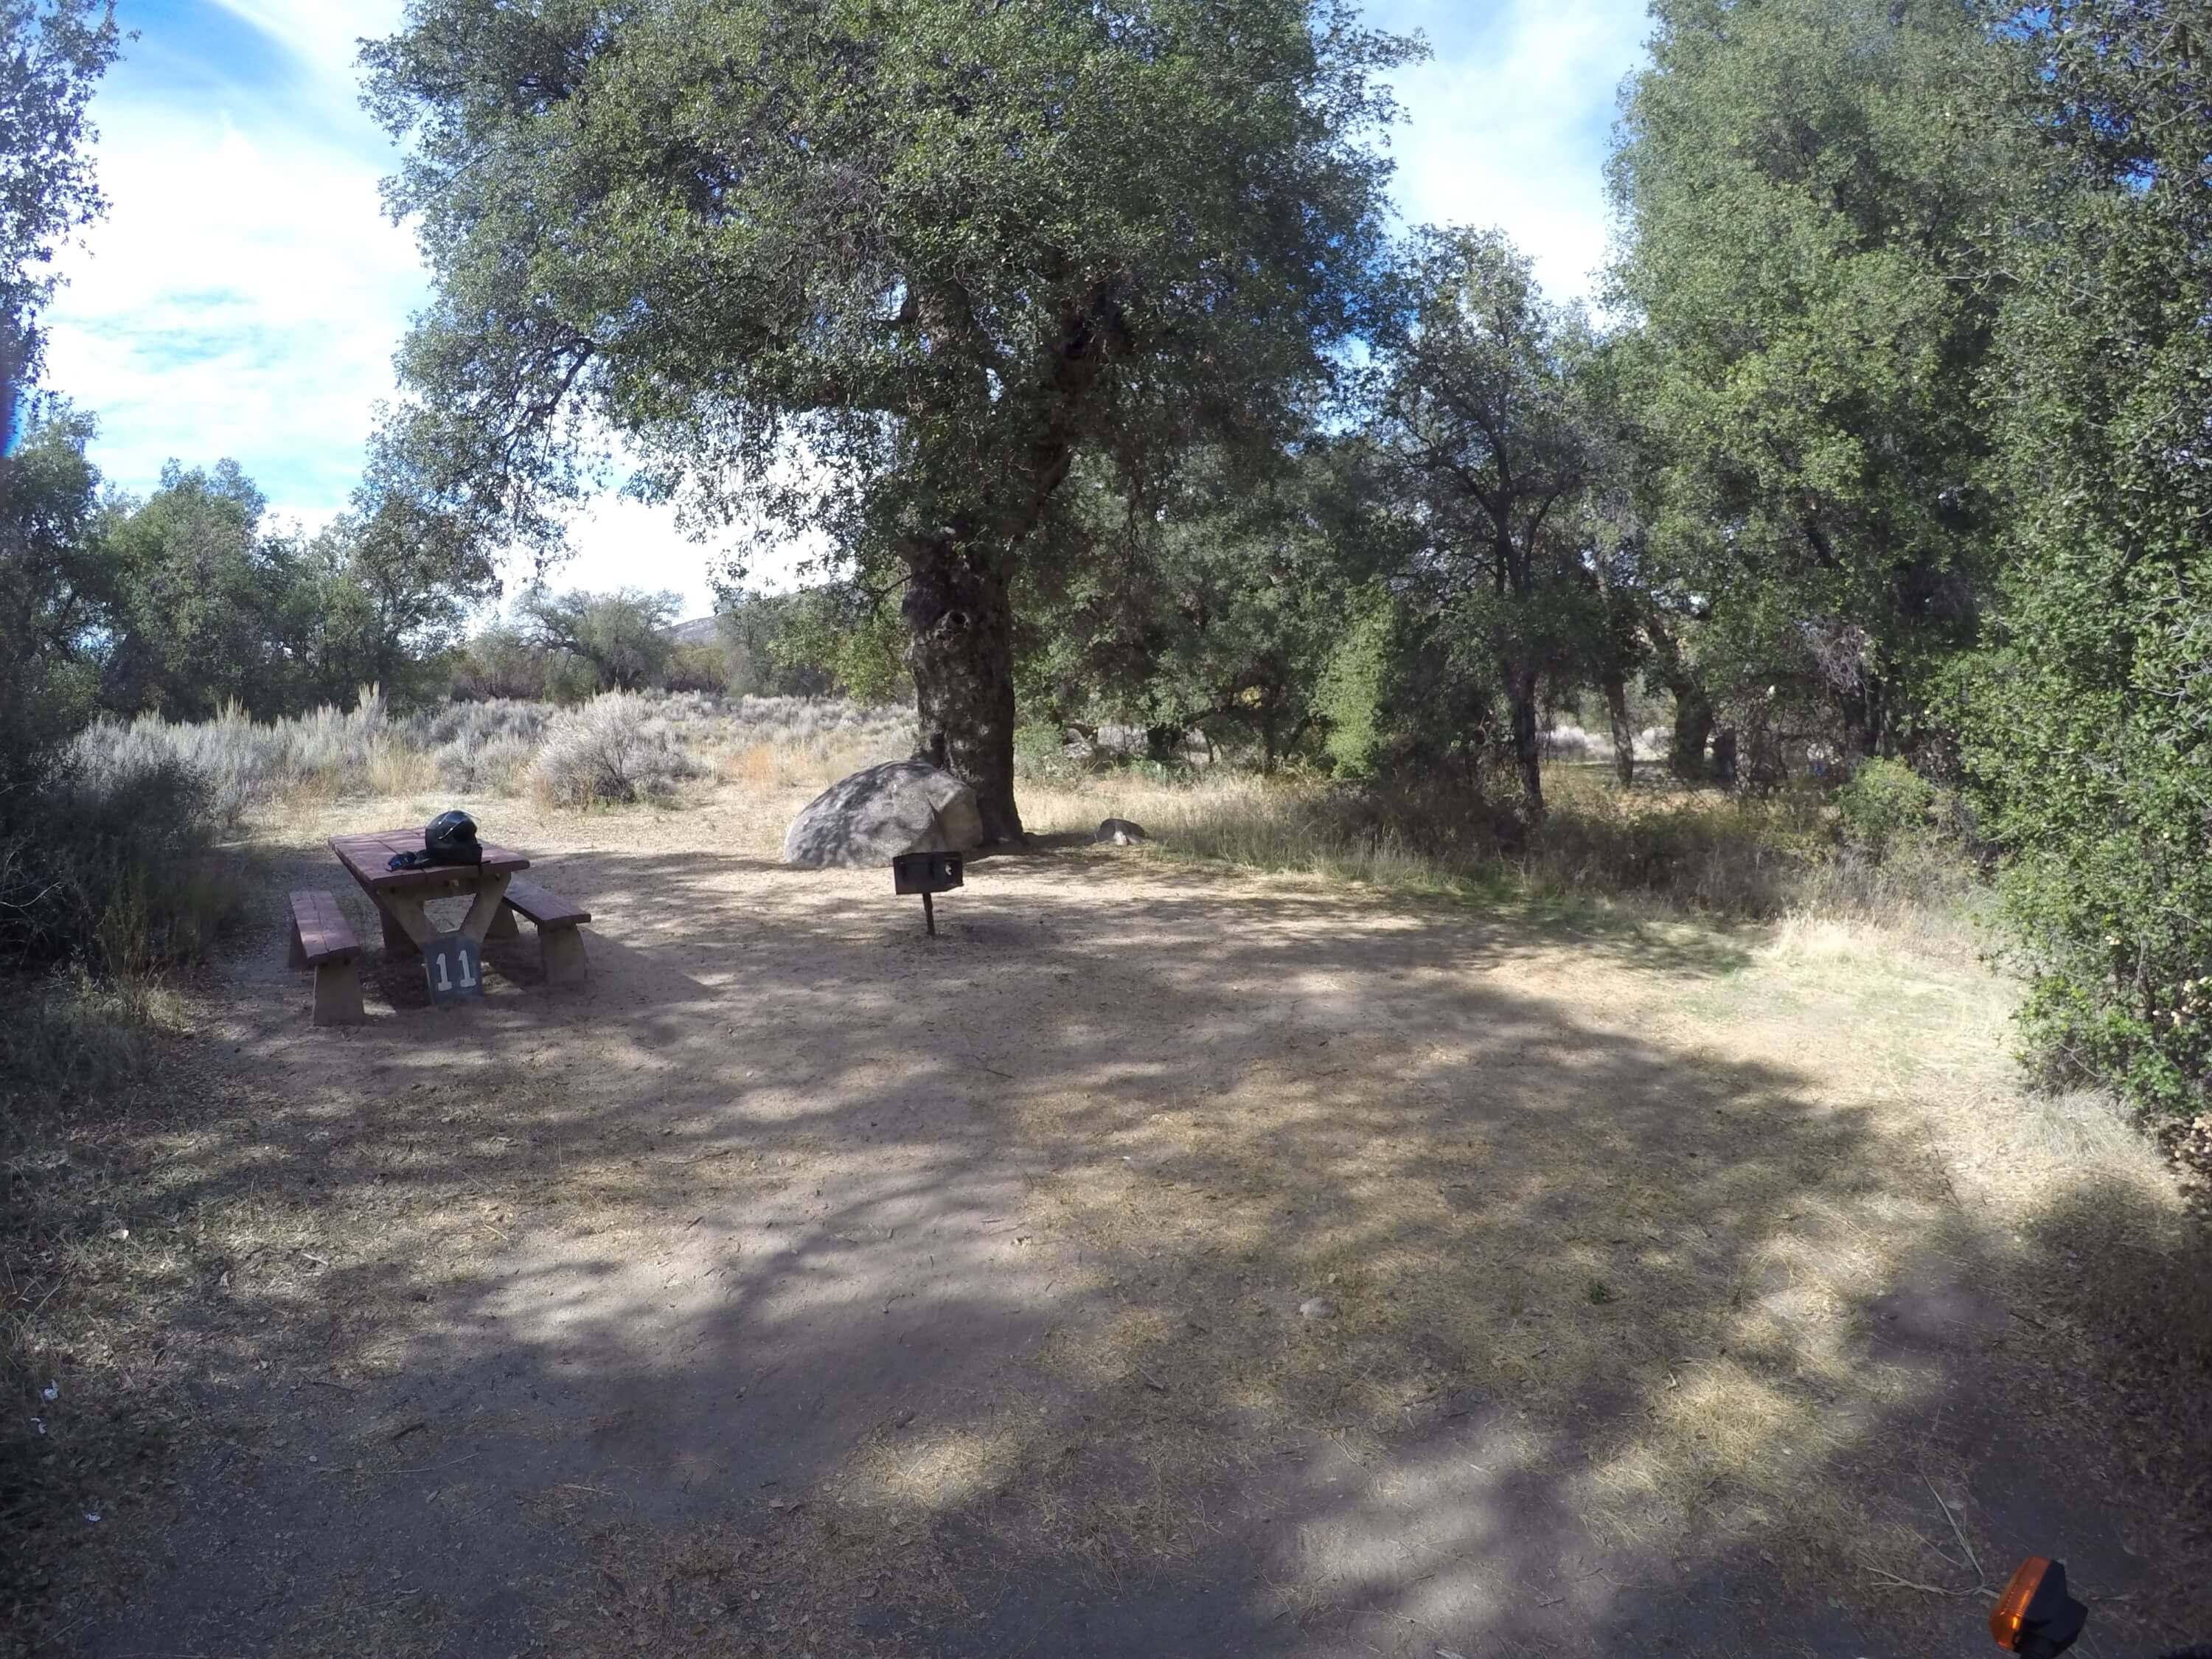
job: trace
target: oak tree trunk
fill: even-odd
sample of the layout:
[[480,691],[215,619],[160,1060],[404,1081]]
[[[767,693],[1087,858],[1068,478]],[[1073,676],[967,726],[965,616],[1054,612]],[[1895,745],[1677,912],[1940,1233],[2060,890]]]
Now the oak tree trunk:
[[1541,760],[1538,703],[1538,676],[1534,671],[1517,672],[1509,682],[1514,758],[1531,820],[1540,819],[1545,813],[1540,776]]
[[1686,681],[1674,686],[1675,708],[1668,765],[1675,776],[1687,781],[1703,781],[1708,775],[1706,751],[1716,721],[1712,707],[1700,689]]
[[1603,686],[1608,713],[1617,778],[1623,787],[1632,787],[1634,780],[1634,752],[1635,733],[1631,725],[1625,679],[1620,674],[1608,674]]
[[1721,783],[1733,786],[1737,780],[1739,738],[1736,726],[1731,724],[1720,726],[1713,737],[1711,771],[1713,777]]
[[911,560],[902,611],[911,633],[907,660],[916,686],[919,739],[917,756],[951,772],[975,790],[986,845],[1018,842],[1023,834],[1013,791],[1015,702],[1012,667],[1011,611],[1005,578],[994,569],[978,568],[948,546]]

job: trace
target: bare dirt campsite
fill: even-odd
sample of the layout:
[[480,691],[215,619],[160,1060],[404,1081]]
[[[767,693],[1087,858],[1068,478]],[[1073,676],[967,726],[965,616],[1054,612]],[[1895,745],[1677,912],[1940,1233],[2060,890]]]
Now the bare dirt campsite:
[[[281,891],[334,871],[324,837],[429,816],[432,798],[325,807],[258,837],[270,912],[185,994],[192,1034],[158,1103],[84,1118],[68,1152],[106,1220],[78,1271],[131,1303],[70,1356],[55,1433],[127,1397],[159,1419],[164,1451],[58,1554],[40,1651],[94,1655],[1146,1655],[1930,1654],[1978,1651],[1988,1601],[2021,1555],[2057,1554],[2095,1607],[2094,1654],[2134,1654],[2206,1625],[2204,1403],[2173,1390],[2208,1309],[2172,1177],[2104,1107],[2028,1097],[2006,1052],[2007,988],[1972,962],[1832,923],[1750,927],[1400,897],[1350,884],[1255,875],[1060,835],[973,862],[930,941],[884,872],[787,870],[776,843],[805,790],[723,784],[688,810],[569,813],[501,802],[483,825],[593,912],[585,988],[542,986],[528,939],[493,944],[481,1003],[431,1008],[419,963],[382,961],[360,896],[368,1023],[316,1030],[280,938]],[[1032,804],[1031,821],[1071,831],[1111,804],[1103,793]]]
[[0,6],[0,1659],[2212,1659],[2212,153],[2202,0],[5,0]]

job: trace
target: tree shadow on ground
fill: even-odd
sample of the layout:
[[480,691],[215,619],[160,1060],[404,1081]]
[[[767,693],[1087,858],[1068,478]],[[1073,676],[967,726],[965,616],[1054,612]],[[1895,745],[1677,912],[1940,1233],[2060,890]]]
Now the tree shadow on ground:
[[[1911,1115],[1877,1113],[1792,1065],[1648,1036],[1559,993],[1557,945],[1508,919],[1319,890],[1285,891],[1090,856],[993,860],[928,939],[872,877],[785,872],[723,857],[601,854],[539,872],[595,911],[590,993],[549,993],[520,962],[476,1006],[422,1010],[387,988],[359,1032],[310,1031],[299,989],[261,952],[237,972],[236,1091],[167,1142],[167,1202],[179,1217],[252,1204],[283,1218],[255,1257],[204,1262],[189,1386],[217,1431],[189,1470],[179,1514],[143,1511],[154,1559],[83,1652],[989,1654],[1900,1653],[1971,1646],[1997,1547],[2067,1555],[2078,1583],[2133,1598],[2100,1620],[2130,1641],[2204,1610],[2174,1578],[2188,1443],[2140,1467],[2107,1431],[2118,1406],[2168,1395],[2204,1354],[2171,1333],[2129,1391],[2085,1358],[2177,1297],[2171,1224],[2132,1190],[2087,1192],[2014,1235],[1965,1212]],[[1724,971],[1623,929],[1577,942],[1597,963],[1662,975]]]

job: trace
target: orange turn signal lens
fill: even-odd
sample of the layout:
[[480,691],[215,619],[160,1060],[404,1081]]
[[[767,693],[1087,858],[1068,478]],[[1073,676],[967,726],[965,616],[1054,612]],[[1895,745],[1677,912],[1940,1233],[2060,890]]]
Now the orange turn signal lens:
[[2030,1557],[2014,1571],[1990,1618],[1990,1629],[2000,1649],[2017,1653],[2027,1613],[2051,1564],[2047,1558]]

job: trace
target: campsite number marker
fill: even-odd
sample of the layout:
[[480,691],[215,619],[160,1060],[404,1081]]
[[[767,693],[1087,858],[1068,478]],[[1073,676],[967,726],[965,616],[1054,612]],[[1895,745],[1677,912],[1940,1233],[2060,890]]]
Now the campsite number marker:
[[478,947],[463,933],[458,931],[441,937],[424,951],[425,970],[433,1002],[444,1004],[482,995],[482,980]]

